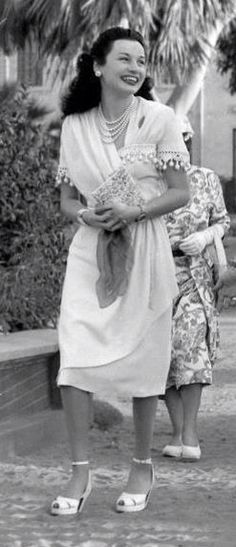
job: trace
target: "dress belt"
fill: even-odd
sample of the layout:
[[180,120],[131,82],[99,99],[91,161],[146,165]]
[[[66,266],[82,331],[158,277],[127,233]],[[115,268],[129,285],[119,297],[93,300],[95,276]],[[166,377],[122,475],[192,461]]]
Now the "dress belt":
[[173,250],[172,249],[172,253],[173,257],[181,257],[186,256],[185,253],[178,248]]

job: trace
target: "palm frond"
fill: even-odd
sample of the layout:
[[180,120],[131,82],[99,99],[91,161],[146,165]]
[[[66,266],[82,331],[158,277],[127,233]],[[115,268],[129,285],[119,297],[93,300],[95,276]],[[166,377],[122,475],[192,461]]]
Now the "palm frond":
[[229,73],[229,89],[232,94],[236,92],[236,65],[235,61],[236,53],[236,17],[224,30],[217,44],[217,62],[218,68],[221,74]]
[[155,80],[160,72],[167,71],[173,77],[174,73],[177,84],[187,78],[194,65],[199,66],[207,59],[211,47],[208,41],[208,36],[210,32],[217,24],[221,20],[226,21],[236,13],[236,5],[235,1],[223,2],[216,0],[168,0],[163,2],[162,17],[158,19],[159,26],[156,32],[150,31],[151,40],[150,47],[150,68]]
[[115,0],[59,0],[0,0],[0,17],[2,21],[0,43],[0,47],[9,52],[14,47],[23,47],[27,41],[35,40],[39,47],[39,54],[49,56],[53,59],[60,59],[62,71],[70,70],[71,59],[83,49],[88,48],[100,32],[111,26],[122,24],[126,24],[140,30],[150,44],[150,69],[153,74],[165,67],[172,75],[174,70],[178,75],[178,79],[186,76],[194,63],[201,64],[206,46],[207,36],[211,28],[220,20],[226,20],[232,18],[236,11],[236,0]]

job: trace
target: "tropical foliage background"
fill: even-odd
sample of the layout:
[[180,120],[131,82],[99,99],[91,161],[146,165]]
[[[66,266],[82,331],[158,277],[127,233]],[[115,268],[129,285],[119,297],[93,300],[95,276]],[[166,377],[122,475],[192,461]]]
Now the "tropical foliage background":
[[162,74],[176,84],[169,102],[180,116],[186,115],[193,104],[200,89],[208,64],[214,53],[218,39],[223,29],[225,34],[224,40],[228,41],[228,24],[236,18],[236,0],[38,0],[0,0],[0,47],[10,54],[15,48],[23,48],[27,41],[37,43],[39,56],[47,58],[47,65],[55,77],[56,87],[70,77],[73,70],[73,61],[80,51],[89,47],[95,36],[102,30],[112,25],[121,24],[131,25],[143,33],[150,45],[150,55],[149,62],[150,70],[156,83]]
[[71,66],[71,61],[78,52],[89,47],[98,33],[109,26],[120,24],[128,24],[143,32],[150,45],[150,70],[155,77],[164,69],[176,83],[185,81],[192,69],[203,63],[207,56],[212,31],[218,27],[219,31],[235,16],[235,0],[102,0],[0,0],[0,19],[1,23],[0,44],[4,51],[11,52],[17,47],[23,48],[27,41],[35,41],[38,45],[39,54],[49,56],[55,61],[62,76]]
[[218,57],[217,61],[219,70],[223,74],[229,73],[229,88],[232,94],[236,92],[236,19],[233,19],[229,24],[226,31],[222,33],[219,39],[218,44]]
[[60,212],[59,193],[55,186],[55,175],[58,151],[58,144],[52,134],[42,131],[31,114],[29,97],[27,91],[20,89],[2,89],[0,93],[1,114],[0,135],[0,184],[1,188],[0,197],[0,304],[0,330],[11,331],[49,326],[56,327],[61,289],[68,249],[67,236],[68,223]]

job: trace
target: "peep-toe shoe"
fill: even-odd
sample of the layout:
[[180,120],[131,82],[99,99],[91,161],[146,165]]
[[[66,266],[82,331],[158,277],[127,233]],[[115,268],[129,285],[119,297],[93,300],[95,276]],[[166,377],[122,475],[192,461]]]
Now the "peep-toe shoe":
[[[91,473],[89,470],[87,484],[83,493],[79,499],[72,498],[61,496],[59,496],[55,499],[53,501],[51,505],[51,514],[55,516],[74,515],[81,512],[88,497],[90,493],[92,488],[91,479]],[[87,465],[90,463],[87,461],[75,461],[77,462],[72,462],[72,466],[83,465]]]
[[124,492],[119,497],[116,502],[116,511],[124,513],[127,512],[136,512],[144,510],[147,506],[150,496],[154,483],[155,478],[154,473],[154,469],[152,463],[151,458],[144,460],[140,460],[133,457],[133,462],[141,464],[149,464],[151,473],[151,485],[149,489],[146,493],[142,494],[135,494]]

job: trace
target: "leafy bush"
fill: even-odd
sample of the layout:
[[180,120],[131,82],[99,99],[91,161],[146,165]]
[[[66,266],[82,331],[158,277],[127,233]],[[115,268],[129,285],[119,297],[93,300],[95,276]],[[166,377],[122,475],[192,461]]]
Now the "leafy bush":
[[27,91],[21,88],[6,96],[5,89],[0,92],[1,115],[0,138],[0,216],[1,220],[0,231],[0,291],[1,295],[0,324],[3,330],[20,330],[56,325],[68,246],[65,228],[68,223],[60,214],[59,193],[55,186],[55,176],[57,165],[58,143],[49,131],[45,132],[29,118],[29,96]]

